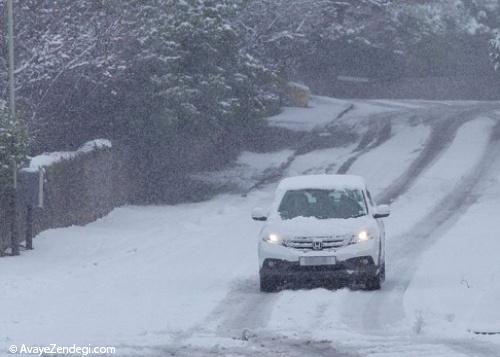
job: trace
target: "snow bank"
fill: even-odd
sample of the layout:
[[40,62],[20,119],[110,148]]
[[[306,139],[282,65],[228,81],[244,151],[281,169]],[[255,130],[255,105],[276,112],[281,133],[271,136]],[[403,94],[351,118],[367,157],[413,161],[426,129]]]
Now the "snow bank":
[[23,169],[24,171],[31,172],[36,172],[41,168],[50,166],[62,161],[71,159],[79,155],[104,148],[111,148],[112,146],[111,142],[106,139],[97,139],[84,143],[77,151],[66,151],[45,153],[31,158],[29,166]]

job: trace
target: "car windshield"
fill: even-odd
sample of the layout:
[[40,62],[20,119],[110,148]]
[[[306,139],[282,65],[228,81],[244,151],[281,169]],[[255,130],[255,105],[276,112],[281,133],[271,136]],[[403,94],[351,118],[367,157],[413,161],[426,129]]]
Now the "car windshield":
[[286,192],[280,204],[278,211],[282,219],[292,219],[298,217],[315,217],[321,219],[343,219],[359,217],[367,214],[367,209],[363,194],[361,190],[353,189],[302,189],[300,190],[291,190]]

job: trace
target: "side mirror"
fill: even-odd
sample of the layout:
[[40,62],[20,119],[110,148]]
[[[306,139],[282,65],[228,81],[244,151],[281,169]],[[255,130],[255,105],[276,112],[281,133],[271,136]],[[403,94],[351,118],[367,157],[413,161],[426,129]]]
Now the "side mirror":
[[266,221],[267,219],[266,213],[265,213],[264,209],[260,208],[261,207],[257,207],[252,210],[252,219],[258,221]]
[[376,207],[376,211],[374,215],[372,216],[375,218],[381,218],[388,217],[390,214],[390,206],[388,205],[379,205]]

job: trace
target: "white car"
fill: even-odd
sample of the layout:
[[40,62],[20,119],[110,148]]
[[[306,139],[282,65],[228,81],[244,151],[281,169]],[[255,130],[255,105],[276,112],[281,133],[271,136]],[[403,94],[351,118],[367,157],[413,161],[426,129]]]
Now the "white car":
[[349,175],[308,175],[283,179],[278,186],[273,204],[268,212],[256,207],[252,213],[252,219],[266,222],[260,233],[259,242],[260,285],[261,291],[269,292],[278,290],[289,283],[300,282],[360,284],[370,290],[380,289],[382,283],[385,279],[385,229],[381,218],[389,216],[390,208],[386,205],[376,205],[362,177]]

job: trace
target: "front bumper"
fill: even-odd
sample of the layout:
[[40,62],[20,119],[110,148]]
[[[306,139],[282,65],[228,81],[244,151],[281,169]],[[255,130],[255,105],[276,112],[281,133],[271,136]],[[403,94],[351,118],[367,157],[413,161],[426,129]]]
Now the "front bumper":
[[263,267],[266,259],[273,259],[286,261],[292,263],[298,263],[301,257],[312,256],[335,256],[337,261],[341,263],[353,258],[366,257],[371,257],[372,261],[377,265],[379,265],[380,259],[380,241],[377,239],[373,239],[368,241],[356,244],[347,245],[339,248],[327,250],[303,250],[292,248],[277,244],[270,243],[262,240],[259,243],[259,263],[261,270]]
[[[261,277],[275,280],[280,283],[293,282],[317,282],[324,283],[328,281],[343,282],[351,282],[362,281],[375,276],[379,273],[380,263],[380,242],[377,238],[369,241],[345,246],[336,249],[326,250],[301,250],[263,241],[259,242],[259,255],[260,273]],[[332,265],[304,266],[300,265],[300,258],[309,256],[335,256],[337,263]]]
[[298,262],[294,262],[278,259],[269,258],[264,261],[260,271],[260,276],[268,279],[272,279],[280,284],[289,283],[306,282],[315,283],[334,282],[339,283],[362,282],[378,274],[379,268],[375,263],[371,256],[363,256],[340,261],[335,265],[301,266]]

